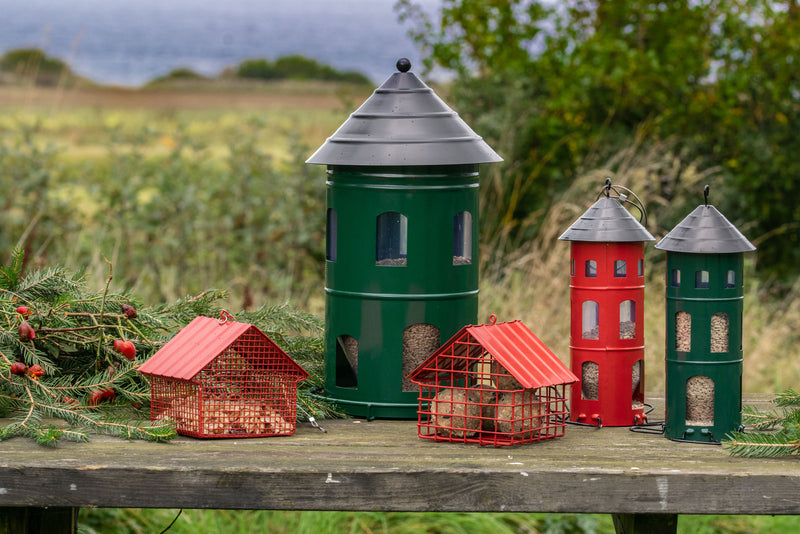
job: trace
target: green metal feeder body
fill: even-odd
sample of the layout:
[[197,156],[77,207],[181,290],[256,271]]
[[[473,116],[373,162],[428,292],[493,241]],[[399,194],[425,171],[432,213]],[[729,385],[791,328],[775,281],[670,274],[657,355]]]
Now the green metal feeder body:
[[741,427],[743,288],[743,253],[756,249],[714,206],[700,205],[657,244],[656,248],[666,251],[666,406],[665,434],[667,438],[703,442],[718,442],[729,432],[737,430]]
[[477,323],[478,277],[479,164],[503,160],[412,72],[408,60],[399,60],[397,73],[392,74],[306,162],[327,165],[327,218],[325,395],[351,415],[370,418],[417,419],[418,388],[405,377],[463,326]]

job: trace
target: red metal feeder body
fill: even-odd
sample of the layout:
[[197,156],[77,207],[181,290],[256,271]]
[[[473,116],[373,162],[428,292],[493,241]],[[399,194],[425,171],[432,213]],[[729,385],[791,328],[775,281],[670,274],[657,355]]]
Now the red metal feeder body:
[[167,418],[175,421],[177,433],[202,438],[228,438],[261,437],[293,434],[296,426],[296,401],[298,381],[308,378],[308,374],[260,330],[252,324],[197,317],[140,367],[139,371],[151,377],[151,420]]
[[643,423],[644,419],[644,242],[655,239],[615,198],[602,197],[559,238],[571,242],[571,266],[570,283],[571,305],[571,370],[581,379],[572,385],[570,400],[570,421],[599,426],[626,426]]
[[422,438],[438,441],[473,443],[498,446],[512,445],[563,436],[566,419],[565,385],[578,380],[543,343],[520,321],[464,327],[409,375],[409,379],[419,386],[418,435]]

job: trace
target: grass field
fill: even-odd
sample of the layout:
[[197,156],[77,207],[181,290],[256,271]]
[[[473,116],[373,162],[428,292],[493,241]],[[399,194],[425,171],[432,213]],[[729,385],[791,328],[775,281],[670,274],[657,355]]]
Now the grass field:
[[[0,256],[5,261],[12,246],[25,247],[31,267],[58,264],[85,271],[96,288],[103,286],[110,260],[118,287],[132,289],[145,303],[156,304],[213,287],[227,289],[232,310],[290,299],[295,305],[321,315],[324,247],[324,169],[302,163],[370,93],[322,84],[286,85],[171,87],[142,91],[102,88],[71,90],[0,86],[0,186],[5,192],[0,203]],[[569,357],[569,291],[564,273],[570,246],[556,239],[588,206],[602,181],[603,165],[596,165],[540,216],[543,230],[531,241],[515,243],[500,259],[495,252],[503,236],[483,236],[480,320],[494,313],[501,320],[521,319],[566,363]],[[170,532],[514,532],[609,532],[609,517],[512,514],[438,514],[208,511],[184,510]],[[797,358],[800,284],[778,298],[756,280],[748,263],[745,305],[745,392],[770,392],[800,385],[800,365]],[[648,245],[645,313],[647,392],[664,391],[663,342],[664,337],[663,254]],[[158,532],[172,522],[177,510],[82,510],[81,523],[84,532]],[[712,517],[681,517],[680,532],[795,532],[800,526],[795,518]],[[616,165],[615,182],[646,193],[656,152],[623,154],[625,165]],[[484,186],[503,178],[490,170]]]

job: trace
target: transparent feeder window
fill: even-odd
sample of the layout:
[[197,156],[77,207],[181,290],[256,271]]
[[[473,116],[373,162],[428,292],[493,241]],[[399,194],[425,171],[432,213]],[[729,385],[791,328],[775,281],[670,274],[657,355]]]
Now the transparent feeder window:
[[583,400],[599,400],[599,367],[598,363],[591,361],[587,361],[582,364],[581,369],[581,395]]
[[676,347],[676,351],[687,352],[691,351],[691,316],[688,312],[680,311],[675,314],[675,325]]
[[728,288],[734,288],[735,286],[735,271],[731,270],[728,270],[726,274],[725,286],[723,286],[727,289]]
[[680,287],[681,283],[681,273],[679,269],[673,269],[671,270],[670,281],[670,285],[673,287]]
[[575,260],[573,259],[571,259],[571,276],[575,276]]
[[337,213],[334,209],[330,208],[327,211],[327,225],[326,248],[326,258],[328,261],[335,262],[337,261]]
[[585,265],[585,277],[597,277],[597,262],[594,260],[586,260]]
[[636,315],[635,306],[635,302],[632,300],[627,300],[620,303],[620,311],[619,334],[619,339],[634,339],[636,327],[635,320]]
[[470,212],[464,211],[455,215],[454,220],[453,247],[453,265],[468,265],[472,263],[472,216]]
[[407,245],[408,225],[407,216],[396,212],[386,212],[381,214],[377,218],[376,249],[376,265],[383,266],[407,266]]
[[642,277],[643,277],[643,270],[644,266],[643,263],[643,259],[639,259],[637,262],[637,276]]
[[729,335],[729,317],[727,313],[721,312],[713,314],[711,318],[710,347],[710,353],[723,353],[728,352],[729,345],[728,341]]
[[336,386],[341,387],[357,387],[358,359],[358,340],[350,335],[341,335],[337,337],[336,356]]
[[599,339],[599,305],[597,302],[589,300],[582,303],[582,339]]
[[440,345],[440,330],[435,325],[424,323],[419,323],[408,326],[404,329],[402,343],[403,391],[416,391],[419,387],[406,377],[411,373],[429,357]]
[[614,277],[626,277],[626,260],[616,260],[614,263]]
[[701,375],[696,375],[688,379],[686,385],[686,419],[685,424],[691,426],[713,426],[714,422],[714,403],[715,385],[713,380],[709,377]]
[[700,271],[696,271],[695,276],[695,289],[709,289],[709,272],[704,270]]
[[642,381],[643,373],[643,360],[638,360],[633,364],[632,369],[632,395],[635,400],[637,392],[639,392]]

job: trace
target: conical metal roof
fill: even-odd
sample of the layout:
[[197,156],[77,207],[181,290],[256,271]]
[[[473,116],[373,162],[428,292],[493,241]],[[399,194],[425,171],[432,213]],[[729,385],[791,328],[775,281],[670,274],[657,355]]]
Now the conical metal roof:
[[559,237],[559,240],[593,242],[640,242],[656,240],[615,198],[604,196],[599,199],[573,224]]
[[674,252],[697,253],[738,253],[752,251],[756,249],[733,224],[728,221],[713,205],[700,205],[666,235],[655,247],[662,250]]
[[489,163],[503,161],[476,133],[423,82],[411,71],[409,60],[402,59],[397,62],[398,72],[391,75],[306,162],[313,164],[367,166],[444,165]]

